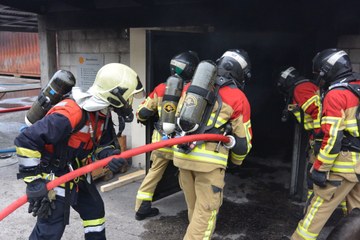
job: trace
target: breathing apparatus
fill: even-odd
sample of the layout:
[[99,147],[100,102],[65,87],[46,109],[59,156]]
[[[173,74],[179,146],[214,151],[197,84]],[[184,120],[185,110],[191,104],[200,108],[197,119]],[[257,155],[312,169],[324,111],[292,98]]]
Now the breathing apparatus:
[[48,83],[45,88],[42,89],[37,99],[33,104],[26,114],[25,119],[25,123],[29,126],[33,124],[37,121],[44,117],[51,107],[58,103],[68,95],[73,87],[75,86],[76,82],[75,78],[71,72],[64,70],[58,70],[53,76]]

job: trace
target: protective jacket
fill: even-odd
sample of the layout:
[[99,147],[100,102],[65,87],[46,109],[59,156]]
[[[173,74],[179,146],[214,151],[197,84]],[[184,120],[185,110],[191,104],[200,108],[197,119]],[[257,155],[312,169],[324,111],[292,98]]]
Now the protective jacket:
[[[180,168],[190,170],[195,170],[201,172],[209,172],[218,168],[226,169],[228,157],[235,165],[240,165],[252,147],[251,143],[252,135],[250,116],[250,105],[244,93],[234,85],[229,85],[220,88],[218,93],[221,99],[222,104],[216,102],[214,106],[210,117],[206,125],[209,126],[215,121],[214,129],[219,129],[227,123],[230,123],[232,127],[232,134],[236,140],[236,146],[231,150],[229,156],[229,150],[222,145],[220,145],[219,151],[216,153],[217,142],[206,142],[206,141],[196,145],[194,149],[188,153],[184,153],[176,146],[173,147],[174,151],[174,165]],[[180,109],[184,101],[186,94],[183,94],[179,102],[178,109]],[[219,107],[221,106],[218,117],[215,120],[216,113]],[[185,92],[189,85],[184,86],[184,90]],[[218,133],[218,131],[213,131]]]
[[[360,147],[359,140],[359,128],[357,123],[356,114],[359,104],[359,98],[349,90],[345,88],[334,88],[326,93],[323,103],[323,110],[321,122],[321,129],[324,134],[324,136],[320,151],[314,164],[314,169],[321,171],[329,171],[345,178],[349,181],[358,181],[356,177],[355,173],[360,174],[360,162],[359,149],[355,149]],[[360,80],[349,83],[351,84],[360,84]]]
[[[137,110],[136,115],[137,119],[141,122],[145,122],[151,118],[155,116],[155,120],[161,117],[161,111],[162,101],[165,94],[166,87],[166,83],[162,83],[155,87],[155,88],[149,95],[139,106]],[[155,128],[152,135],[152,143],[161,141],[162,137],[162,135],[157,128],[156,126]],[[171,148],[161,148],[157,150],[159,151],[164,152],[173,152]]]
[[[19,170],[26,175],[31,175],[44,172],[48,173],[51,171],[59,176],[69,171],[68,164],[72,164],[72,168],[77,168],[84,164],[91,162],[94,158],[88,158],[90,153],[97,153],[101,150],[100,146],[113,144],[112,122],[105,123],[105,116],[96,115],[96,112],[85,112],[71,99],[65,99],[53,107],[47,114],[47,116],[35,123],[32,127],[28,128],[15,139],[16,151],[19,158]],[[104,157],[105,151],[114,149],[107,147],[99,156]],[[80,129],[74,131],[82,121],[84,122]],[[107,134],[103,133],[106,128]],[[84,117],[87,118],[85,123]]]
[[303,125],[304,129],[308,131],[312,130],[319,131],[320,127],[321,111],[321,102],[319,88],[313,83],[309,81],[305,81],[307,82],[302,82],[295,86],[293,93],[293,101],[291,105],[289,105],[289,109],[295,116],[298,122]]

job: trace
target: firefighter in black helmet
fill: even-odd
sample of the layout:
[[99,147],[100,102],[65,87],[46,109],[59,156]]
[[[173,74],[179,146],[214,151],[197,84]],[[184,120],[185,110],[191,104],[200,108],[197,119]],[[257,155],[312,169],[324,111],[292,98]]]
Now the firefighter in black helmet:
[[[181,129],[188,134],[208,132],[227,135],[231,141],[227,144],[205,141],[192,142],[187,148],[184,144],[174,146],[174,165],[179,168],[179,181],[187,202],[189,224],[183,240],[198,239],[210,239],[215,229],[217,217],[223,197],[225,170],[229,160],[237,165],[241,165],[251,148],[252,131],[250,117],[250,105],[243,91],[239,89],[244,87],[244,82],[250,78],[250,63],[248,55],[244,50],[236,49],[230,49],[221,56],[216,64],[210,60],[200,62],[194,74],[192,82],[179,102],[179,106],[182,103],[178,124]],[[188,115],[197,113],[190,109],[205,98],[208,105],[203,112],[196,112],[205,117],[200,121],[195,123],[199,125],[197,128],[189,127],[192,122]],[[215,86],[215,90],[206,87],[203,83],[205,79]],[[196,101],[186,101],[192,99]]]
[[314,195],[303,219],[300,221],[296,230],[291,237],[291,240],[316,239],[325,224],[342,200],[346,200],[348,211],[360,207],[360,154],[359,124],[358,113],[359,101],[358,90],[360,86],[360,81],[352,71],[350,59],[348,55],[345,51],[338,49],[325,49],[317,54],[313,60],[313,70],[320,84],[326,92],[322,104],[323,108],[321,120],[321,129],[324,134],[320,150],[316,157],[311,173],[311,177],[314,183]]
[[[152,152],[150,158],[152,164],[147,175],[143,181],[137,193],[135,209],[136,213],[134,217],[138,220],[142,220],[148,217],[156,216],[160,211],[156,208],[152,208],[151,204],[155,190],[168,164],[173,158],[173,150],[171,148],[162,148]],[[159,127],[154,129],[152,137],[152,142],[159,142],[163,138],[170,134],[163,125],[162,116],[162,108],[167,106],[162,106],[162,103],[167,99],[173,99],[176,97],[166,95],[167,90],[170,86],[170,84],[164,83],[159,84],[139,106],[136,115],[138,121],[144,124],[151,119],[159,119],[158,124],[154,124]],[[196,52],[191,51],[187,51],[176,55],[171,59],[170,64],[171,77],[169,79],[182,80],[182,85],[190,81],[199,62],[199,59]],[[174,114],[176,110],[175,105],[171,109]]]

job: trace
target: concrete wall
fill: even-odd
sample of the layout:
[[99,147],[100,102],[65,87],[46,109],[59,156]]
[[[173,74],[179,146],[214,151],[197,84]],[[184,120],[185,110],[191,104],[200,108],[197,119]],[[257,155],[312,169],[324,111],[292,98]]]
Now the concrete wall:
[[[100,57],[100,61],[104,64],[116,62],[125,64],[130,66],[130,42],[127,33],[123,30],[104,30],[101,29],[97,30],[79,30],[59,31],[57,34],[58,64],[58,69],[63,69],[71,71],[77,79],[80,79],[79,66],[79,56],[84,55],[92,55]],[[132,134],[139,125],[135,119],[133,124],[127,122],[123,135],[126,135],[126,140],[127,148],[129,149],[139,145],[138,143],[144,143],[142,139],[144,135]],[[139,157],[135,157],[133,160],[133,166],[144,166],[142,162],[146,159],[135,160]],[[135,112],[139,103],[136,100],[133,105]],[[115,113],[113,116],[113,120],[117,125],[118,121]],[[145,80],[145,72],[142,73],[141,79]],[[140,140],[135,137],[131,136],[140,136]],[[79,82],[76,83],[79,87]]]
[[338,48],[345,50],[349,55],[352,63],[353,70],[356,72],[360,72],[360,35],[346,35],[340,37],[338,43]]

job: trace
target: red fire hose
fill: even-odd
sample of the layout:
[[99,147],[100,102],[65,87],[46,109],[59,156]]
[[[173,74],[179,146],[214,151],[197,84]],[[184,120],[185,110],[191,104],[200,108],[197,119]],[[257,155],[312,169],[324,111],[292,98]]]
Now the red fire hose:
[[[115,157],[130,158],[130,157],[155,150],[159,148],[168,147],[179,144],[184,143],[203,140],[208,141],[219,141],[227,143],[229,142],[229,138],[225,136],[217,134],[195,134],[197,135],[192,135],[176,138],[171,139],[146,145],[125,151],[118,155],[111,156],[95,162],[75,170],[64,175],[52,181],[47,184],[47,189],[50,190],[58,186],[75,178],[90,172],[101,167],[108,165],[112,158]],[[10,214],[27,202],[27,195],[24,195],[12,203],[7,207],[0,212],[0,221],[1,221]]]
[[17,107],[2,109],[0,109],[0,113],[6,113],[10,112],[19,111],[27,110],[31,108],[31,106],[23,106],[21,107]]

